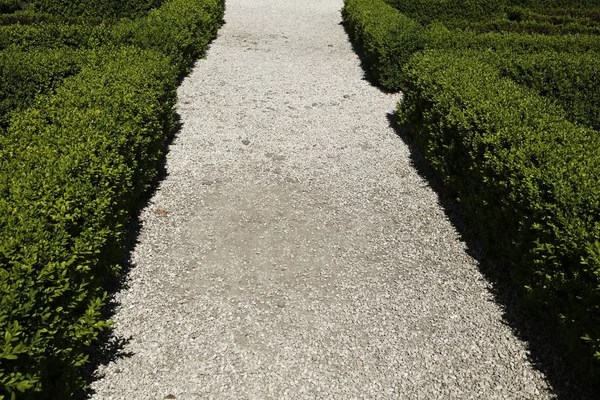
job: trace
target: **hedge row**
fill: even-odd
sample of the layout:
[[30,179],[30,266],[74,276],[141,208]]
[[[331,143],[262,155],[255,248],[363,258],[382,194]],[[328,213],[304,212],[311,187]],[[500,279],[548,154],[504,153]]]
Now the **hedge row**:
[[173,64],[177,66],[180,74],[188,70],[191,63],[204,52],[209,42],[216,34],[223,20],[225,4],[223,0],[171,0],[158,9],[150,11],[147,17],[132,22],[126,21],[118,24],[110,29],[109,43],[126,44],[145,49],[158,50],[167,55]]
[[599,132],[570,123],[565,112],[530,89],[502,76],[486,56],[439,51],[429,51],[417,55],[407,64],[403,78],[404,98],[397,110],[401,124],[409,129],[422,149],[428,161],[457,194],[467,214],[489,248],[514,266],[514,279],[528,291],[526,297],[535,307],[560,325],[565,344],[578,355],[582,353],[586,356],[578,361],[591,371],[595,365],[597,375],[600,368],[600,183],[600,158],[597,153]]
[[0,324],[6,336],[0,340],[1,356],[0,381],[8,393],[15,390],[43,391],[41,397],[54,393],[55,398],[68,398],[80,383],[78,373],[86,359],[85,350],[107,324],[99,314],[105,297],[102,285],[105,279],[115,274],[122,256],[124,225],[140,194],[154,176],[160,150],[173,124],[175,98],[173,70],[164,54],[131,48],[112,52],[90,53],[87,66],[77,76],[67,79],[54,95],[41,99],[31,108],[14,116],[7,134],[1,141],[0,208],[0,275],[1,299]]
[[28,25],[18,24],[7,26],[0,26],[0,49],[15,48],[26,50],[42,47],[46,49],[68,47],[80,49],[85,48],[96,48],[102,46],[112,46],[131,45],[141,48],[158,50],[167,54],[183,73],[187,66],[204,51],[208,42],[216,33],[224,16],[224,0],[204,0],[200,1],[182,0],[170,0],[157,9],[151,10],[146,17],[133,20],[125,19],[117,23],[107,22],[96,24],[81,23],[69,24],[53,22]]
[[345,0],[342,10],[342,16],[351,39],[360,47],[360,51],[364,55],[368,71],[379,85],[385,89],[394,91],[399,89],[402,68],[408,61],[414,52],[422,48],[422,36],[423,26],[417,23],[381,0]]
[[600,32],[600,8],[595,10],[591,9],[573,10],[574,9],[551,10],[538,10],[530,8],[516,7],[507,7],[504,14],[506,14],[499,17],[495,16],[490,18],[475,21],[467,20],[453,22],[452,26],[462,28],[467,28],[481,32],[501,32],[532,33],[546,35],[579,34],[598,35]]
[[[70,25],[53,23],[12,26],[0,33],[0,38],[8,47],[4,54],[17,55],[23,61],[32,60],[32,77],[13,78],[24,90],[22,98],[6,95],[13,109],[5,133],[0,138],[0,332],[0,398],[65,399],[86,388],[81,369],[87,360],[90,345],[109,324],[100,313],[105,301],[104,284],[115,277],[124,258],[124,230],[138,200],[156,173],[156,164],[173,124],[176,82],[192,60],[203,52],[223,20],[223,0],[172,0],[142,18],[111,23]],[[34,94],[32,81],[38,79],[44,89]],[[2,63],[14,72],[15,65],[4,59]],[[52,71],[52,78],[39,72],[47,67]],[[8,39],[1,33],[12,32]]]
[[402,13],[420,23],[427,24],[437,20],[446,22],[451,21],[479,21],[487,19],[501,17],[504,13],[504,4],[500,1],[478,0],[384,0],[389,4]]
[[402,13],[420,23],[427,24],[436,21],[452,23],[475,22],[505,17],[514,7],[539,11],[555,11],[560,13],[575,10],[589,10],[595,12],[599,10],[598,0],[498,0],[494,1],[484,0],[382,0]]
[[98,25],[103,22],[107,22],[107,18],[103,18],[99,17],[95,18],[78,16],[76,17],[70,17],[58,16],[46,13],[38,12],[32,12],[30,9],[25,11],[20,11],[4,14],[0,14],[0,26],[6,26],[18,24],[23,25],[30,25],[44,23],[66,24],[70,25],[79,24],[87,24]]
[[60,84],[66,78],[79,73],[86,58],[85,52],[66,49],[56,50],[35,49],[31,51],[11,50],[0,51],[0,131],[6,130],[11,113],[23,110],[33,103],[37,95],[49,93]]
[[65,23],[61,21],[50,20],[38,23],[28,24],[17,23],[9,25],[4,25],[0,26],[0,50],[9,49],[15,49],[28,50],[36,48],[40,48],[47,49],[65,47],[78,48],[93,48],[108,42],[108,33],[111,26],[109,23],[91,24],[83,20],[77,23]]
[[530,8],[537,10],[567,10],[596,9],[599,7],[597,0],[500,0],[501,2],[510,6],[518,6]]
[[554,99],[567,113],[569,120],[592,128],[600,132],[600,88],[598,84],[600,80],[600,53],[592,52],[577,54],[571,54],[552,52],[542,52],[532,54],[503,56],[495,55],[497,64],[502,74],[509,77],[516,82],[534,89],[540,94],[548,98]]
[[143,16],[150,10],[158,7],[162,4],[164,0],[30,0],[33,11],[68,17],[88,17],[119,18],[126,17],[133,18]]
[[560,22],[544,21],[537,20],[513,21],[506,19],[493,20],[469,24],[462,24],[462,26],[479,33],[496,32],[501,32],[525,34],[554,35],[576,34],[593,35],[600,35],[600,24],[585,24],[578,21],[569,21],[565,18]]
[[0,129],[6,128],[10,116],[9,111],[22,108],[30,103],[36,94],[45,93],[57,85],[63,78],[77,73],[85,59],[85,52],[73,49],[92,49],[101,46],[110,46],[117,47],[124,44],[160,51],[168,55],[181,73],[185,72],[188,65],[203,52],[210,39],[215,35],[223,16],[224,3],[220,0],[199,2],[184,0],[172,0],[159,9],[151,11],[147,17],[136,20],[126,20],[116,24],[102,23],[97,25],[80,23],[69,25],[56,22],[31,25],[19,25],[0,27],[6,29],[3,33],[9,33],[13,35],[0,35],[0,41],[4,38],[4,50],[0,51],[0,123]]
[[575,54],[592,51],[600,52],[600,41],[596,35],[569,35],[551,36],[493,32],[482,34],[471,30],[449,29],[441,23],[434,23],[424,26],[380,0],[345,0],[342,15],[350,35],[360,48],[364,55],[367,67],[377,84],[387,90],[396,91],[400,89],[403,67],[415,52],[430,49],[444,49],[448,50],[465,49],[502,51],[506,53],[521,54],[551,50],[564,53]]

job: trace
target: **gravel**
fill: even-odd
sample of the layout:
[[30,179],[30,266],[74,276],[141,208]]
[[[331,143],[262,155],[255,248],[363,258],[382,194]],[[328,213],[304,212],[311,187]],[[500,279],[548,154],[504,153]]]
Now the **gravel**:
[[440,205],[436,194],[411,165],[409,148],[389,126],[387,117],[401,96],[383,93],[365,81],[357,58],[340,23],[341,0],[228,0],[225,23],[206,56],[180,86],[178,111],[184,124],[170,148],[167,160],[168,174],[141,215],[142,227],[135,250],[127,288],[117,294],[116,335],[131,338],[124,351],[133,353],[98,369],[92,399],[302,399],[306,398],[507,399],[540,399],[553,397],[544,377],[529,363],[526,345],[514,336],[478,267]]

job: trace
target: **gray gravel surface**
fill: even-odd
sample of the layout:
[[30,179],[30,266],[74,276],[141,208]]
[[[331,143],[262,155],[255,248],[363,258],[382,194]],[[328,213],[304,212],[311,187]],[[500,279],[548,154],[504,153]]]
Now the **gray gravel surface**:
[[117,294],[116,334],[132,338],[124,350],[133,353],[96,371],[102,377],[93,384],[94,399],[302,399],[306,398],[507,399],[539,399],[552,397],[545,379],[528,361],[526,346],[513,335],[477,266],[439,204],[436,194],[411,166],[409,149],[389,126],[387,116],[401,96],[384,94],[363,80],[363,71],[340,22],[341,0],[227,0],[226,23],[204,59],[199,61],[179,89],[179,111],[184,126],[171,146],[167,160],[167,175],[141,216],[143,226],[133,256],[128,288]]

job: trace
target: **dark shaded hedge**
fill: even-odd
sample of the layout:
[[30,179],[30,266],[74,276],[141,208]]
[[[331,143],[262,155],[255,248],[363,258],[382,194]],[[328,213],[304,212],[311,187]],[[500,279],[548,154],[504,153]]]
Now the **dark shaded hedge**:
[[133,18],[143,16],[151,9],[160,7],[165,0],[29,0],[34,11],[39,12],[68,17],[91,17],[114,18],[128,17]]
[[8,127],[8,123],[13,112],[21,111],[30,106],[38,95],[49,93],[62,83],[64,79],[79,73],[86,59],[87,54],[81,51],[77,51],[67,48],[58,50],[38,48],[31,51],[13,50],[0,51],[0,130],[4,130]]
[[600,159],[598,151],[600,132],[571,123],[565,111],[534,91],[507,78],[481,53],[429,51],[414,56],[405,69],[402,83],[404,98],[398,107],[399,121],[411,131],[429,162],[457,194],[469,218],[491,250],[512,264],[515,281],[526,290],[525,299],[538,311],[558,324],[567,350],[581,357],[576,360],[588,373],[600,376],[600,257]]
[[594,52],[575,54],[559,53],[552,51],[545,52],[516,55],[495,56],[502,75],[509,77],[516,82],[534,89],[541,95],[554,100],[567,112],[568,119],[579,124],[591,127],[600,132],[600,83],[600,53]]
[[568,9],[572,10],[587,9],[594,9],[600,6],[597,0],[498,0],[510,6],[526,7],[538,10],[551,9]]
[[479,21],[499,17],[504,14],[505,5],[502,1],[476,0],[384,0],[389,4],[408,17],[422,24],[427,24],[437,20],[446,22],[457,21]]
[[382,0],[410,18],[422,24],[426,24],[436,21],[453,24],[462,24],[466,22],[475,22],[498,19],[504,17],[515,8],[534,11],[559,11],[590,10],[595,11],[594,16],[600,9],[600,5],[597,0],[470,0]]
[[0,14],[8,13],[12,13],[21,10],[21,0],[0,0]]
[[432,23],[425,26],[401,13],[381,0],[345,0],[342,14],[350,36],[361,49],[365,59],[367,68],[376,84],[387,90],[394,91],[400,90],[403,67],[410,59],[413,53],[428,49],[465,49],[502,51],[507,54],[525,54],[550,50],[561,53],[576,54],[593,51],[600,52],[600,40],[594,35],[569,34],[556,36],[538,35],[527,35],[516,33],[491,32],[483,34],[467,29],[451,29],[440,23]]
[[[513,279],[526,293],[523,298],[532,311],[543,315],[560,327],[563,346],[585,373],[600,379],[600,183],[599,130],[598,55],[600,51],[600,41],[596,35],[568,34],[557,36],[503,32],[481,32],[455,27],[485,21],[459,8],[449,28],[439,21],[424,25],[381,0],[345,0],[342,14],[349,33],[361,52],[367,68],[376,84],[387,90],[402,90],[405,96],[398,109],[401,123],[412,131],[430,163],[458,195],[470,219],[479,230],[489,249],[513,265]],[[594,13],[585,9],[576,12],[556,10],[541,15],[592,18]],[[433,3],[442,6],[453,2],[415,0],[401,3],[407,9]],[[480,2],[461,2],[475,11]],[[423,23],[433,19],[411,11]],[[579,25],[594,28],[594,20]],[[539,7],[552,7],[548,1]]]
[[576,10],[572,9],[546,10],[534,10],[529,8],[517,7],[506,7],[506,14],[500,17],[487,19],[479,21],[470,21],[466,20],[455,24],[459,28],[468,28],[480,32],[508,32],[528,34],[556,35],[571,34],[600,35],[600,8],[595,10],[591,9]]

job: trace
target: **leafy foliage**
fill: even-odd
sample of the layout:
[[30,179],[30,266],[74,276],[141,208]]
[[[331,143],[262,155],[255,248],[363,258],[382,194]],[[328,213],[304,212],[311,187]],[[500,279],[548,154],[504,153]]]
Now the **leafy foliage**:
[[[572,54],[592,51],[600,52],[600,41],[596,35],[587,34],[550,36],[542,35],[534,35],[506,32],[487,32],[483,34],[471,29],[450,29],[444,24],[437,22],[423,25],[380,0],[346,0],[342,13],[351,38],[360,46],[367,68],[378,85],[387,90],[396,91],[400,89],[399,83],[402,79],[403,67],[415,52],[431,49],[463,49],[494,50],[517,54],[528,54],[532,52],[549,51]],[[461,22],[461,26],[469,27],[467,23]],[[402,4],[412,4],[410,1]]]
[[120,43],[134,45],[140,48],[158,50],[169,56],[173,64],[177,66],[180,73],[187,71],[188,65],[205,50],[208,43],[215,35],[223,18],[224,0],[205,0],[201,2],[188,0],[171,0],[163,5],[160,9],[153,10],[145,17],[132,22],[126,21],[114,26],[110,32],[110,43]]
[[596,52],[591,52],[576,54],[570,54],[549,51],[537,53],[516,55],[505,55],[495,58],[502,74],[509,77],[516,82],[534,89],[543,96],[555,100],[566,111],[569,120],[595,129],[600,132],[600,89],[597,84],[600,80],[600,65],[598,61],[600,54]]
[[159,7],[164,0],[62,0],[30,0],[31,5],[35,11],[69,17],[83,16],[84,17],[106,17],[110,18],[131,17],[141,17],[151,9]]
[[21,10],[21,0],[0,0],[0,14],[11,13]]
[[203,53],[222,22],[224,6],[223,0],[171,0],[143,17],[132,19],[84,19],[17,11],[15,18],[29,23],[17,23],[0,27],[0,46],[3,57],[0,62],[0,102],[3,132],[0,138],[0,322],[0,398],[53,399],[69,398],[86,387],[82,374],[91,343],[111,324],[100,314],[106,298],[105,283],[117,275],[124,258],[124,230],[140,197],[156,174],[158,160],[173,126],[176,82],[194,59]]
[[455,26],[471,29],[480,32],[512,32],[516,33],[550,35],[573,34],[600,35],[600,9],[596,10],[535,10],[519,7],[508,7],[504,15],[494,18],[478,21],[472,21],[466,20],[457,22]]
[[403,90],[404,98],[397,109],[402,123],[412,131],[430,163],[456,192],[490,249],[512,263],[515,282],[527,292],[523,303],[556,323],[563,335],[563,345],[585,372],[600,378],[600,187],[596,177],[600,175],[600,158],[596,155],[599,133],[600,95],[597,91],[600,15],[595,1],[503,0],[496,2],[485,0],[346,0],[342,14],[351,37],[356,42],[375,83],[388,90]]
[[392,7],[379,0],[346,0],[342,11],[342,15],[352,38],[360,47],[365,56],[367,68],[375,80],[385,89],[394,91],[399,89],[401,70],[402,66],[408,61],[411,55],[422,47],[421,38],[422,26],[399,12]]
[[136,200],[155,174],[155,163],[165,139],[173,124],[174,75],[167,59],[159,53],[125,48],[117,51],[91,53],[81,73],[65,80],[54,95],[42,96],[33,107],[14,115],[1,147],[0,215],[7,216],[0,221],[0,282],[1,292],[0,325],[5,334],[0,343],[4,355],[0,369],[0,379],[8,393],[27,386],[28,390],[41,391],[40,396],[54,393],[55,398],[68,398],[81,382],[77,372],[86,360],[85,349],[109,323],[102,320],[100,312],[105,296],[102,284],[106,279],[118,272],[123,242],[123,227]]
[[79,49],[94,48],[101,46],[112,46],[131,45],[146,49],[153,49],[167,54],[178,67],[181,73],[185,72],[190,63],[202,53],[219,28],[224,15],[224,0],[205,0],[201,1],[183,0],[170,0],[157,9],[153,9],[144,18],[97,21],[91,24],[83,20],[73,19],[72,23],[66,24],[54,20],[28,25],[20,24],[0,26],[0,49],[15,48],[26,50],[42,47],[46,49],[68,47]]
[[[570,122],[565,111],[534,91],[505,77],[481,53],[430,51],[416,55],[407,66],[403,86],[406,96],[397,108],[401,123],[408,127],[424,151],[427,159],[457,194],[464,208],[489,248],[513,264],[514,278],[527,292],[526,299],[561,326],[567,347],[592,355],[597,367],[600,362],[600,240],[600,159],[597,154],[599,132]],[[590,371],[593,363],[578,359]]]
[[37,95],[50,93],[53,89],[60,85],[65,78],[77,74],[81,69],[86,57],[84,52],[69,49],[49,50],[39,48],[31,51],[7,50],[0,52],[0,130],[6,129],[12,112],[23,110],[33,103]]
[[446,22],[457,21],[478,21],[501,16],[503,13],[503,1],[476,0],[385,0],[389,4],[405,15],[423,24],[427,24],[437,20]]

